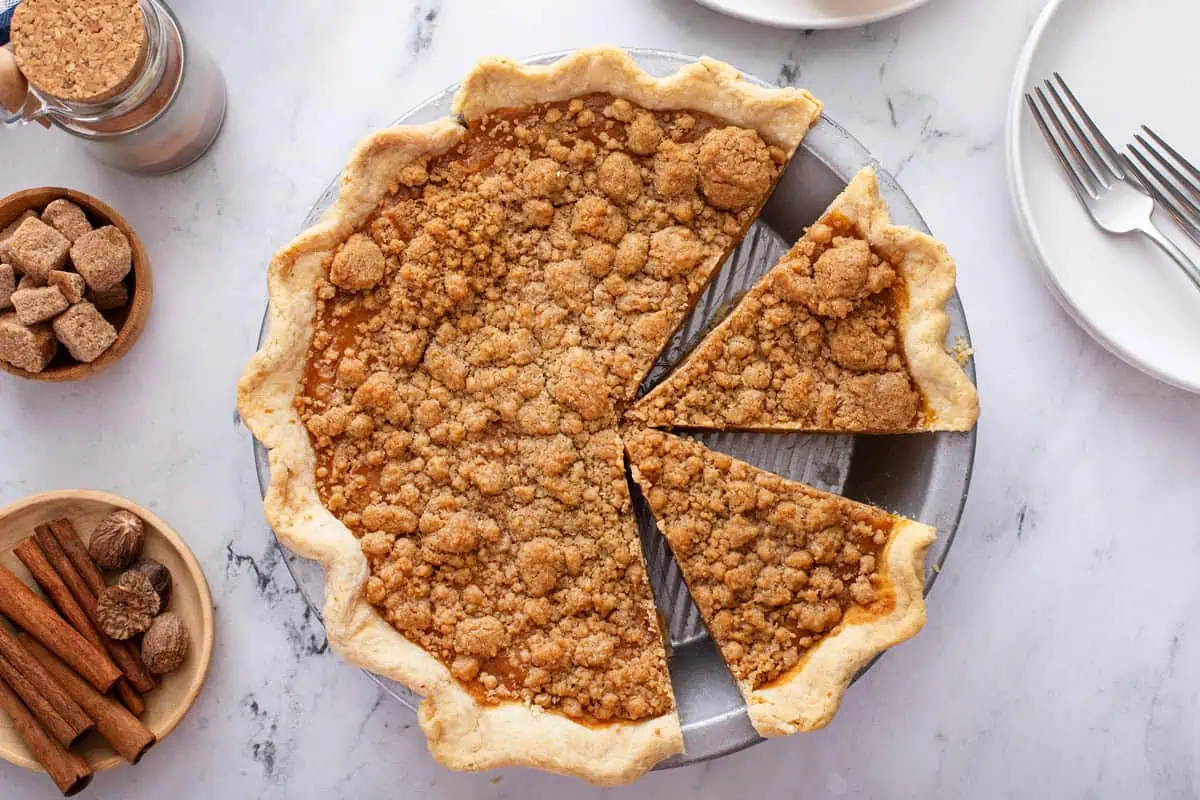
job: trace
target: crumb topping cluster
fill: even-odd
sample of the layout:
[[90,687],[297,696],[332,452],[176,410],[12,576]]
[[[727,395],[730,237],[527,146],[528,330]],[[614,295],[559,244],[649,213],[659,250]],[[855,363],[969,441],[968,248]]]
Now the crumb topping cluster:
[[356,534],[371,566],[367,598],[400,632],[438,658],[484,702],[525,701],[587,721],[636,720],[662,715],[673,706],[660,635],[629,500],[617,424],[644,377],[716,269],[765,201],[787,157],[754,133],[693,112],[650,112],[609,96],[595,95],[486,117],[472,125],[464,141],[447,155],[407,166],[372,218],[334,253],[316,287],[317,313],[298,410],[317,452],[317,486],[323,503]]
[[636,477],[680,566],[692,595],[734,676],[758,689],[786,675],[819,640],[851,613],[886,614],[893,600],[880,573],[879,561],[894,522],[885,512],[784,479],[708,449],[697,442],[646,429],[626,432],[623,437]]
[[679,368],[631,411],[630,418],[653,425],[689,426],[794,427],[808,430],[897,432],[910,429],[919,421],[922,399],[909,374],[897,322],[897,306],[903,286],[894,267],[852,231],[847,221],[834,215],[818,222],[746,296],[729,318],[698,346]]

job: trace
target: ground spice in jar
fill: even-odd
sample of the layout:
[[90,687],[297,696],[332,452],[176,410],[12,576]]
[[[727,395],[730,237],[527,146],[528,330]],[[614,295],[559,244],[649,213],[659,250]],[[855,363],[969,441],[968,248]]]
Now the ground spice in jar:
[[127,113],[95,123],[91,126],[98,131],[108,133],[116,133],[137,128],[154,118],[170,103],[181,77],[182,63],[180,48],[173,43],[169,43],[164,73],[157,85],[146,99]]
[[225,118],[226,92],[223,77],[210,56],[192,38],[186,40],[171,10],[160,0],[24,0],[14,14],[12,33],[14,58],[29,83],[30,102],[25,105],[24,118],[47,121],[84,140],[96,158],[117,167],[137,172],[162,173],[180,169],[200,157],[216,139]]

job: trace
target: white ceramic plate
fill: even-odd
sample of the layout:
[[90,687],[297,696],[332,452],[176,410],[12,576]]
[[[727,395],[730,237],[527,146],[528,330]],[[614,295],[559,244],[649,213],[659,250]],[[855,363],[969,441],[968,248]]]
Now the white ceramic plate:
[[[1159,380],[1200,394],[1200,294],[1169,258],[1143,237],[1113,237],[1105,234],[1092,225],[1024,105],[1023,92],[1056,71],[1061,74],[1113,144],[1122,149],[1143,123],[1151,126],[1194,162],[1200,161],[1200,120],[1196,113],[1196,93],[1200,85],[1200,60],[1194,56],[1196,30],[1200,30],[1200,2],[1194,0],[1051,0],[1033,30],[1018,65],[1010,103],[1007,134],[1008,172],[1013,203],[1028,242],[1040,262],[1046,280],[1056,298],[1094,338],[1118,357]],[[1192,256],[1200,255],[1173,227],[1164,213],[1155,218]]]
[[698,0],[702,5],[737,18],[774,27],[798,29],[827,28],[841,28],[862,25],[895,16],[925,4],[929,0]]

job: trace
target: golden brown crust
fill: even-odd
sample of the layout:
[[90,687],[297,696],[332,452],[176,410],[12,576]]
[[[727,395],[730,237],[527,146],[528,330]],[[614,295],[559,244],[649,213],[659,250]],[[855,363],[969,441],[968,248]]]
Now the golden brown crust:
[[926,551],[936,535],[932,528],[789,481],[708,449],[697,442],[649,429],[634,429],[623,435],[631,468],[680,567],[691,592],[746,701],[752,725],[765,737],[821,728],[831,720],[853,675],[880,652],[915,635],[924,624],[923,569]]
[[319,224],[308,230],[273,256],[268,273],[270,305],[268,336],[261,349],[250,360],[238,384],[239,413],[252,432],[269,450],[271,479],[264,502],[267,519],[283,542],[303,557],[318,561],[326,570],[326,595],[323,616],[331,644],[351,660],[366,668],[395,677],[420,691],[428,691],[443,678],[444,668],[417,648],[397,640],[394,632],[361,598],[367,563],[354,536],[320,504],[315,488],[313,451],[292,405],[300,385],[315,303],[313,284],[327,257],[370,213],[387,188],[387,175],[418,156],[446,151],[463,136],[463,129],[452,121],[442,120],[428,125],[378,132],[358,147],[344,173],[338,200]]
[[453,111],[470,121],[499,109],[530,106],[537,103],[566,100],[596,92],[613,94],[649,110],[684,109],[712,114],[731,124],[757,131],[768,143],[784,148],[790,155],[821,112],[821,103],[804,89],[768,89],[746,82],[731,65],[704,57],[664,78],[655,78],[641,69],[627,52],[613,46],[579,50],[545,66],[527,66],[502,58],[482,59],[464,81],[454,100]]
[[[949,320],[944,307],[954,291],[955,266],[940,241],[910,228],[892,225],[870,166],[859,173],[799,243],[747,295],[724,321],[663,381],[630,410],[627,418],[658,427],[877,432],[968,430],[978,417],[978,394],[961,367],[944,349]],[[850,240],[837,239],[815,266],[832,265],[827,285],[814,288],[808,256],[820,235],[829,247],[830,220],[849,230]],[[855,244],[877,264],[862,260],[858,274],[836,261],[833,249]],[[893,292],[861,297],[898,282],[907,301],[886,310]],[[838,295],[847,279],[861,299],[848,300]],[[908,387],[910,378],[925,400],[925,408],[917,414],[916,396]],[[812,357],[816,374],[803,374],[804,359]],[[755,382],[754,369],[762,370],[761,382]],[[880,324],[894,328],[894,332],[880,332]],[[820,289],[834,290],[828,299]]]
[[944,307],[953,294],[956,280],[956,267],[944,244],[927,234],[905,226],[892,226],[887,207],[880,195],[874,168],[866,167],[858,173],[831,208],[838,210],[852,222],[861,236],[897,266],[906,286],[908,298],[901,310],[899,319],[905,355],[912,377],[924,396],[931,415],[917,430],[934,431],[966,431],[975,424],[979,412],[977,392],[956,360],[946,350],[945,341],[950,322]]
[[895,606],[889,614],[857,624],[845,624],[810,651],[795,670],[771,686],[757,689],[742,686],[752,724],[762,736],[779,736],[822,728],[832,720],[854,675],[882,651],[914,636],[923,627],[926,617],[923,595],[923,569],[926,553],[935,538],[935,529],[909,520],[900,520],[884,550],[884,573],[895,594]]
[[[445,119],[424,125],[394,128],[372,135],[358,147],[345,170],[338,199],[321,221],[274,255],[268,274],[270,309],[268,336],[239,381],[239,410],[248,427],[269,450],[271,477],[264,504],[267,518],[281,540],[301,556],[320,562],[327,575],[323,615],[330,643],[346,660],[397,680],[425,696],[419,720],[437,760],[456,769],[482,769],[505,765],[524,765],[579,776],[598,784],[615,784],[632,780],[661,760],[682,750],[681,730],[675,712],[640,722],[586,726],[554,713],[516,703],[481,705],[450,673],[446,666],[400,634],[376,612],[364,596],[369,564],[352,532],[322,505],[316,489],[314,451],[293,404],[301,387],[316,304],[314,283],[328,269],[336,249],[364,223],[393,186],[403,166],[448,152],[464,139],[467,128],[455,120]],[[759,89],[738,80],[732,68],[707,60],[669,79],[654,79],[642,72],[622,52],[608,49],[579,53],[549,67],[525,68],[502,61],[485,62],[464,81],[455,109],[469,118],[495,108],[551,101],[577,93],[606,92],[654,108],[682,108],[705,111],[756,129],[765,138],[792,153],[821,106],[803,91]],[[347,281],[367,280],[356,265],[346,264]],[[735,185],[718,187],[728,193],[740,190]]]

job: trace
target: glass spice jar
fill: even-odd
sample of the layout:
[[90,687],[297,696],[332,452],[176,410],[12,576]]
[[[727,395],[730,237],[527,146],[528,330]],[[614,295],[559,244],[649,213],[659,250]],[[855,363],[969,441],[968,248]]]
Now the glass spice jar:
[[15,113],[0,108],[0,120],[7,124],[44,120],[80,139],[97,159],[125,171],[159,175],[186,167],[204,154],[218,137],[225,117],[227,95],[223,75],[209,54],[193,39],[186,37],[171,9],[159,0],[137,0],[144,26],[144,49],[130,73],[121,81],[119,91],[102,100],[86,101],[64,99],[40,87],[35,76],[29,74],[28,101]]

